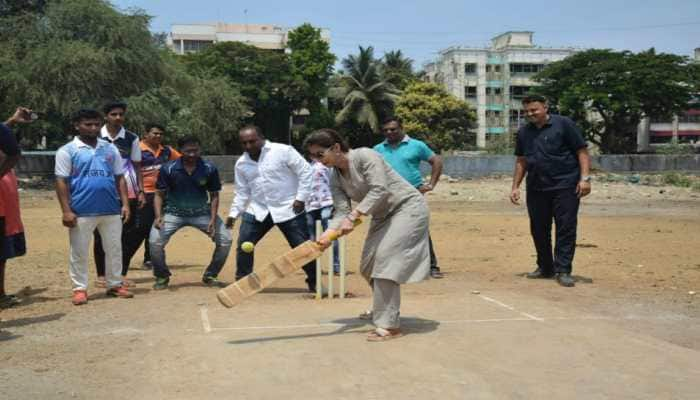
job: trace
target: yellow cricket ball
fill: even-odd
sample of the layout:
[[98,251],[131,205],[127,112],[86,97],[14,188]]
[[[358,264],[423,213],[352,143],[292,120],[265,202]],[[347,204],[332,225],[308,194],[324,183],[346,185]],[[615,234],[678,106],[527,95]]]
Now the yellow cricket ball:
[[241,244],[241,250],[242,250],[247,253],[252,253],[254,249],[254,245],[252,242],[246,241]]

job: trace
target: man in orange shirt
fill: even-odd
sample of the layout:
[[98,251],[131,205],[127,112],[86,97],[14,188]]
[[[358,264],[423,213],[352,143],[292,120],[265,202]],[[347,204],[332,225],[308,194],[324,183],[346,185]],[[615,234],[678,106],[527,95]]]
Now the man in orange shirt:
[[142,153],[141,169],[143,177],[143,184],[146,197],[146,204],[142,210],[142,220],[143,230],[138,233],[142,235],[144,243],[144,256],[143,269],[152,269],[152,265],[150,257],[150,250],[148,241],[150,230],[153,224],[155,217],[153,205],[156,191],[156,184],[161,166],[168,161],[180,158],[181,154],[171,147],[162,145],[162,140],[165,133],[164,127],[158,124],[153,123],[146,125],[146,132],[141,139],[140,146]]

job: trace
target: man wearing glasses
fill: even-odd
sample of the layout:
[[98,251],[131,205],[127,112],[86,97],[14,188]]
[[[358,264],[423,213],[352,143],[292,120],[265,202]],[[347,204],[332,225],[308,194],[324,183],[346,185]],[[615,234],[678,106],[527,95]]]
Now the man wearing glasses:
[[[433,190],[437,183],[442,172],[443,164],[442,158],[434,153],[424,142],[414,139],[403,133],[401,120],[396,117],[389,117],[383,121],[382,130],[386,140],[376,145],[373,149],[380,153],[388,164],[400,175],[423,194]],[[429,238],[431,277],[437,279],[443,278],[443,275],[439,269],[431,238]],[[419,168],[421,161],[428,162],[431,166],[431,176],[429,184],[424,183]]]
[[[310,239],[306,221],[305,204],[311,192],[312,180],[312,170],[306,160],[291,146],[266,140],[259,127],[247,126],[239,131],[239,140],[245,153],[237,160],[235,167],[235,194],[226,223],[227,228],[232,229],[236,221],[240,216],[241,222],[238,239],[236,262],[236,281],[253,272],[254,252],[242,251],[241,244],[247,242],[257,244],[274,225],[279,228],[291,247],[295,247]],[[316,290],[316,273],[314,263],[312,262],[302,267],[307,275],[306,282],[311,293]]]

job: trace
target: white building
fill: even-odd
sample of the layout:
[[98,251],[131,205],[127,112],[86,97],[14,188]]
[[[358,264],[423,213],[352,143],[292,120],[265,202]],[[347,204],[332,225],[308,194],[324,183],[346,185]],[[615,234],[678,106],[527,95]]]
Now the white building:
[[573,48],[544,48],[535,46],[532,41],[533,31],[514,32],[510,31],[494,37],[491,46],[486,48],[452,47],[440,51],[438,60],[425,66],[427,80],[442,84],[451,94],[472,104],[477,112],[478,123],[476,145],[481,148],[496,137],[507,135],[511,136],[517,130],[524,119],[522,111],[521,100],[531,87],[537,85],[531,77],[546,67],[549,63],[561,60],[577,51]]
[[[203,23],[201,24],[173,24],[167,40],[170,48],[178,54],[198,51],[213,43],[233,41],[245,43],[259,48],[283,51],[287,46],[288,34],[293,28],[282,27],[274,25],[248,24]],[[330,30],[321,28],[321,38],[330,42]]]

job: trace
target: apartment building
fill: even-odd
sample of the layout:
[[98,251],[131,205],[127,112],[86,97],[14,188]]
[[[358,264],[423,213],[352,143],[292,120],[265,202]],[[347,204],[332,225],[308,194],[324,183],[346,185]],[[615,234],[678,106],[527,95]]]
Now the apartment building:
[[[175,53],[182,54],[198,51],[214,43],[232,41],[245,43],[263,49],[283,51],[287,48],[288,34],[294,28],[283,27],[275,25],[255,24],[194,23],[190,24],[173,24],[166,43]],[[321,38],[330,42],[330,30],[321,28]]]
[[530,88],[537,84],[531,78],[550,63],[561,60],[577,51],[573,48],[544,48],[533,45],[533,31],[508,31],[491,39],[491,46],[487,48],[451,47],[440,51],[437,61],[425,65],[426,79],[443,85],[451,94],[472,104],[476,110],[478,121],[476,140],[476,147],[484,148],[489,142],[506,136],[510,139],[524,121],[524,116],[521,101]]

